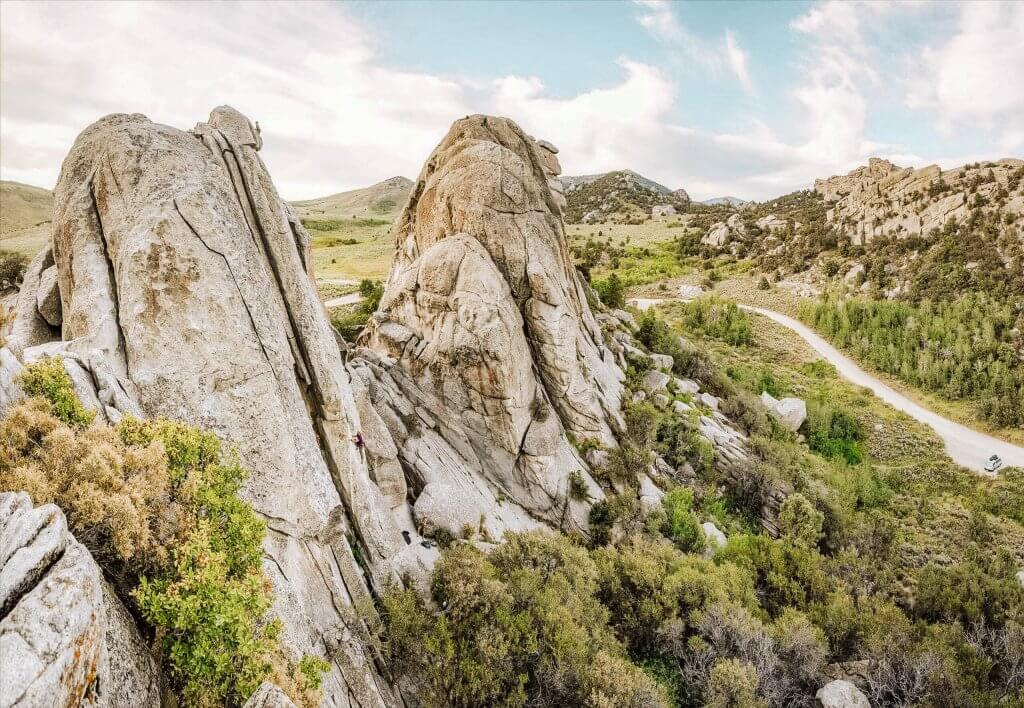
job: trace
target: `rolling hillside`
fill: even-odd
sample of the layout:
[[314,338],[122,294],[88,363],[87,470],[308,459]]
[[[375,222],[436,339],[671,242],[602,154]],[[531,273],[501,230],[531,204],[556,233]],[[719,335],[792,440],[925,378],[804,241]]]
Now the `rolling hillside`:
[[361,218],[393,219],[405,204],[413,184],[411,180],[399,175],[367,187],[310,200],[292,202],[300,217],[312,219]]
[[51,213],[53,204],[53,193],[49,190],[11,181],[0,181],[0,245],[4,249],[17,251],[32,255],[39,250],[49,234]]

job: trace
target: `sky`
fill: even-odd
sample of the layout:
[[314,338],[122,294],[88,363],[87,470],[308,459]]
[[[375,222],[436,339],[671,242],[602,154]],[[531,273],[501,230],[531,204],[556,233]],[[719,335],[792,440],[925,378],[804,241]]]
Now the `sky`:
[[876,155],[903,165],[944,165],[1024,155],[1024,2],[693,2],[650,0],[607,2],[235,2],[0,2],[0,178],[52,188],[77,133],[108,112],[142,112],[154,121],[188,130],[218,105],[229,103],[262,125],[263,156],[283,196],[294,201],[362,187],[398,174],[413,178],[453,121],[472,112],[509,116],[531,134],[556,144],[565,174],[585,174],[628,168],[699,199],[728,195],[760,200],[812,186],[814,178],[844,173]]

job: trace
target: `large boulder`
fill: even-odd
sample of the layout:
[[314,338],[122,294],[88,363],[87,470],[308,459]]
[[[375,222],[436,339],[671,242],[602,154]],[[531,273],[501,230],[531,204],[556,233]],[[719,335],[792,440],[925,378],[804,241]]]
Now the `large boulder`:
[[842,679],[831,681],[819,689],[815,695],[818,703],[822,708],[871,708],[869,700],[853,683]]
[[[574,474],[582,477],[595,498],[601,496],[566,434],[611,445],[621,424],[619,409],[623,376],[591,310],[572,261],[561,217],[561,201],[551,182],[560,170],[554,153],[538,144],[507,119],[474,115],[456,122],[427,162],[396,225],[396,254],[380,306],[359,342],[377,355],[369,361],[390,375],[384,391],[392,391],[385,419],[401,418],[402,399],[416,399],[415,411],[440,410],[424,422],[441,437],[425,443],[436,452],[441,444],[456,448],[458,461],[444,457],[445,477],[483,476],[496,496],[505,497],[547,524],[586,529],[588,506],[570,498],[569,481]],[[391,425],[405,468],[420,478],[437,477],[438,469],[426,469],[435,456],[424,454],[423,420],[411,427],[404,423]]]
[[283,621],[283,643],[293,658],[316,653],[333,664],[323,682],[326,703],[341,706],[384,706],[396,703],[390,687],[377,673],[371,652],[361,642],[355,605],[370,604],[366,576],[354,557],[364,558],[371,581],[382,585],[396,577],[386,562],[406,545],[391,514],[390,503],[371,477],[360,441],[360,421],[340,351],[310,275],[309,237],[288,205],[280,199],[258,152],[263,144],[258,127],[232,108],[220,107],[190,132],[155,124],[139,114],[106,116],[82,132],[65,161],[54,193],[53,252],[61,301],[63,339],[79,364],[86,359],[93,379],[100,370],[136,403],[142,416],[175,418],[213,431],[235,448],[251,473],[242,495],[267,521],[264,570],[275,594],[274,614]]
[[786,429],[795,432],[800,428],[806,418],[806,403],[801,399],[790,397],[776,399],[767,392],[762,392],[761,400],[767,411]]
[[30,708],[55,706],[154,707],[161,705],[161,676],[129,614],[103,579],[102,572],[86,548],[79,543],[68,530],[64,514],[53,504],[34,507],[25,492],[0,493],[0,655],[3,667],[0,685],[0,707]]

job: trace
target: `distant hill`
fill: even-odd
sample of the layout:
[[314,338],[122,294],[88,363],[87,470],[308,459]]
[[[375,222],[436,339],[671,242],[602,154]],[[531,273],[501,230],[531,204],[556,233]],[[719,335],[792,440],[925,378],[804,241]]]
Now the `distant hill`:
[[701,201],[700,203],[705,205],[712,206],[724,205],[734,207],[739,207],[750,202],[749,201],[732,196],[722,196]]
[[565,220],[570,223],[613,221],[617,222],[642,221],[651,215],[652,208],[656,206],[670,206],[679,211],[686,209],[691,201],[684,189],[672,190],[629,169],[594,175],[561,176],[567,202]]
[[291,202],[301,218],[319,219],[344,218],[368,218],[393,219],[404,205],[413,185],[413,181],[399,175],[367,187],[310,200]]
[[11,181],[0,181],[0,248],[19,251],[31,255],[39,251],[49,236],[51,216],[53,205],[53,193],[47,189]]

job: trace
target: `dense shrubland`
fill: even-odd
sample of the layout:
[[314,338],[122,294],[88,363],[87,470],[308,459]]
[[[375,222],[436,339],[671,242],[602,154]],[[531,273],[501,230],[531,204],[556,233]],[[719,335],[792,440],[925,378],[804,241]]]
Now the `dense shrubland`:
[[[977,706],[1024,700],[1024,593],[1013,575],[1024,559],[1020,472],[1012,470],[995,482],[979,482],[943,458],[935,440],[837,379],[832,368],[819,362],[794,365],[754,341],[737,349],[698,326],[689,329],[685,306],[666,307],[670,323],[648,312],[639,318],[638,338],[648,349],[676,356],[676,374],[692,378],[722,398],[720,406],[750,434],[751,480],[747,488],[730,488],[712,466],[714,454],[695,432],[695,419],[646,400],[626,407],[627,428],[620,451],[610,451],[608,469],[595,473],[608,497],[594,506],[591,537],[511,535],[507,545],[488,550],[457,542],[443,554],[426,601],[407,590],[385,596],[382,635],[396,670],[428,688],[428,705],[703,706],[812,706],[827,664],[861,661],[872,705]],[[804,444],[764,415],[755,398],[764,389],[781,396],[801,392],[811,403]],[[673,482],[658,508],[643,508],[635,475],[657,451],[677,471],[688,467],[693,476]],[[792,490],[778,513],[779,539],[764,534],[759,523],[761,489],[782,482]],[[714,551],[699,528],[702,521],[712,521],[729,534],[726,546]],[[873,438],[871,420],[885,420],[887,439]],[[632,360],[627,382],[637,382],[645,364]]]
[[312,656],[292,666],[278,645],[279,622],[265,620],[273,600],[261,568],[264,522],[237,495],[247,475],[234,455],[223,451],[217,436],[180,423],[163,420],[138,421],[127,417],[115,427],[97,422],[75,397],[61,360],[49,359],[28,367],[18,382],[29,398],[11,409],[0,422],[0,490],[25,490],[36,504],[55,503],[65,512],[71,531],[89,549],[132,612],[143,620],[178,698],[187,706],[242,705],[264,679],[271,677],[303,704],[314,704],[324,663]]
[[966,292],[959,300],[934,302],[924,300],[919,303],[830,298],[801,306],[801,317],[839,346],[850,351],[855,357],[914,386],[937,392],[951,400],[969,399],[977,402],[980,416],[999,426],[1024,426],[1024,362],[1022,358],[1024,313],[1011,304],[981,293]]

